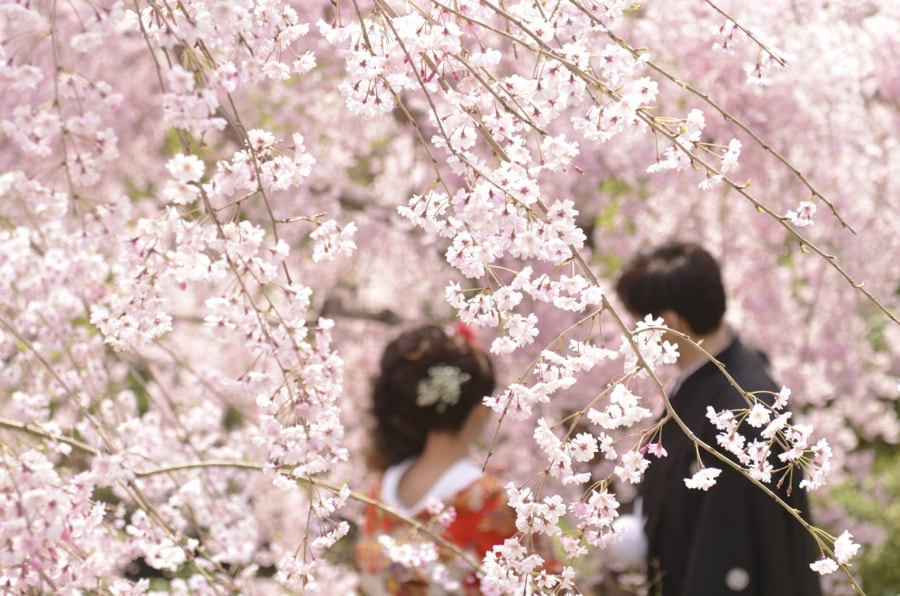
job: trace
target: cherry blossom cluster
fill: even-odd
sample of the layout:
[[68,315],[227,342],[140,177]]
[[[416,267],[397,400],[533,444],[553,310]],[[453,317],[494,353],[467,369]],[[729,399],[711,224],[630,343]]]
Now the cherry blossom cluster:
[[[596,549],[602,549],[622,535],[613,526],[619,505],[613,492],[584,487],[597,485],[597,455],[610,462],[612,474],[622,482],[638,484],[650,462],[641,450],[626,447],[620,455],[616,448],[617,438],[612,435],[619,428],[630,429],[652,414],[623,382],[611,384],[575,415],[566,435],[561,439],[556,433],[564,424],[552,425],[545,418],[538,418],[533,437],[544,458],[546,476],[562,486],[578,487],[578,491],[563,498],[558,493],[540,497],[527,487],[519,488],[512,484],[507,487],[510,504],[517,512],[517,526],[523,535],[546,535],[558,542],[572,559],[577,559]],[[503,417],[529,419],[534,409],[543,409],[553,394],[571,389],[577,382],[577,377],[608,361],[622,363],[620,351],[572,339],[565,353],[545,349],[532,371],[533,385],[512,384],[498,398],[488,398],[484,401]],[[644,338],[644,345],[657,344],[656,352],[662,354],[661,334],[643,332],[648,323],[633,335]],[[560,521],[570,516],[578,521],[575,531],[564,531]],[[523,577],[514,566],[504,571],[508,580]],[[537,583],[548,571],[529,571],[532,580]],[[592,424],[581,432],[573,431],[579,421]],[[626,364],[626,378],[635,376],[635,366]],[[495,561],[495,565],[511,564],[502,558]],[[563,576],[573,570],[565,567]],[[536,491],[543,492],[543,483]],[[564,581],[562,577],[552,581]]]
[[857,553],[861,546],[852,541],[852,534],[845,530],[841,535],[834,539],[833,544],[834,558],[826,557],[810,564],[811,569],[823,575],[829,574],[838,570],[838,565],[847,565]]
[[439,499],[433,497],[427,501],[424,511],[429,515],[422,527],[411,528],[408,532],[398,537],[384,534],[378,537],[378,542],[384,550],[385,556],[397,567],[402,568],[412,582],[425,581],[449,593],[460,591],[465,584],[471,584],[476,578],[478,562],[471,560],[471,552],[465,551],[454,553],[448,550],[442,554],[440,546],[434,539],[441,529],[448,528],[456,519],[456,509],[452,506],[448,506]]
[[499,284],[495,287],[480,291],[464,290],[458,282],[452,282],[446,289],[447,302],[459,311],[460,320],[472,324],[502,329],[504,333],[492,342],[491,351],[497,354],[508,354],[521,347],[531,344],[539,333],[536,316],[531,313],[523,315],[514,311],[526,296],[536,301],[549,303],[557,308],[578,313],[603,302],[604,290],[581,275],[567,276],[563,275],[556,279],[547,274],[535,275],[532,267],[526,266],[507,284]]
[[617,352],[591,343],[572,340],[569,344],[569,351],[565,354],[551,350],[543,350],[528,377],[535,380],[530,386],[520,382],[511,383],[500,395],[486,397],[484,403],[495,411],[513,419],[530,419],[535,407],[549,402],[552,395],[571,388],[577,382],[579,373],[592,370],[597,365],[617,357]]
[[[788,423],[793,413],[786,409],[791,391],[784,386],[771,404],[756,396],[752,406],[742,410],[715,411],[712,407],[708,407],[707,418],[721,432],[716,436],[719,446],[736,457],[753,478],[765,483],[771,483],[774,472],[782,478],[790,476],[791,469],[796,466],[805,471],[805,477],[800,484],[801,488],[817,489],[821,487],[831,469],[832,452],[827,440],[823,438],[813,445],[809,444],[813,428],[808,425]],[[739,432],[744,423],[751,428],[746,433]],[[777,456],[775,465],[769,456]]]
[[122,553],[105,522],[106,512],[103,503],[92,503],[90,492],[94,485],[91,471],[83,472],[70,480],[60,476],[53,461],[38,450],[26,450],[13,457],[7,453],[3,453],[3,465],[0,469],[0,509],[3,513],[4,524],[0,524],[0,538],[5,546],[0,552],[0,583],[5,591],[19,593],[42,589],[46,586],[88,590],[97,586],[96,579],[114,572],[117,557]]
[[[522,552],[520,543],[509,540],[501,547],[497,547],[485,559],[485,566],[490,580],[489,585],[531,585],[542,591],[557,589],[571,590],[577,573],[572,564],[594,549],[603,549],[622,537],[621,530],[613,525],[618,515],[619,501],[604,488],[591,488],[579,500],[566,504],[558,494],[538,499],[529,488],[519,489],[511,482],[507,487],[510,505],[517,511],[517,522],[521,535],[538,544],[544,543],[541,538],[550,537],[561,546],[566,555],[565,564],[558,565],[556,573],[540,567],[541,554]],[[568,515],[574,528],[559,522]]]
[[[66,184],[43,184],[26,169],[3,171],[0,187],[4,200],[5,277],[3,350],[8,370],[4,383],[15,397],[2,411],[27,421],[44,437],[78,434],[82,442],[72,455],[61,449],[38,468],[54,472],[34,487],[9,464],[3,486],[17,497],[6,503],[20,511],[25,503],[16,485],[33,492],[28,503],[51,503],[72,521],[17,516],[32,531],[34,547],[8,551],[19,556],[3,579],[13,589],[89,589],[102,583],[124,593],[130,589],[123,573],[136,561],[159,570],[193,569],[190,585],[234,584],[221,565],[251,566],[265,562],[266,528],[250,508],[249,493],[227,488],[246,484],[231,472],[202,477],[181,472],[180,486],[157,470],[191,465],[204,458],[256,458],[291,470],[290,486],[347,458],[334,399],[341,391],[341,360],[334,354],[326,318],[308,326],[311,289],[281,277],[289,246],[256,223],[237,217],[241,201],[299,186],[314,163],[297,132],[287,148],[266,130],[250,129],[230,159],[216,160],[214,153],[189,153],[187,146],[160,164],[159,208],[124,195],[111,183],[111,166],[119,156],[113,114],[131,109],[119,91],[89,71],[59,66],[47,76],[36,66],[13,67],[3,75],[22,77],[18,90],[40,96],[49,89],[54,99],[37,109],[22,101],[15,112],[3,112],[3,132],[25,156],[61,155]],[[25,31],[50,31],[46,49],[76,29],[72,50],[81,53],[95,49],[104,38],[120,41],[123,59],[148,40],[153,51],[185,58],[163,72],[155,62],[162,93],[157,121],[198,137],[231,127],[221,100],[241,83],[268,77],[252,55],[287,49],[305,30],[290,6],[227,5],[213,15],[200,3],[171,10],[152,5],[138,17],[120,5],[95,11],[96,20],[79,20],[81,7],[17,9],[5,4],[2,13]],[[182,346],[165,342],[201,324],[237,340],[229,356],[243,356],[246,364],[223,376],[220,362],[181,358]],[[335,241],[328,220],[314,239],[323,255],[349,253],[355,246],[344,236]],[[341,523],[312,540],[307,556],[312,562],[350,529]],[[319,491],[307,506],[323,520],[342,506],[348,495],[333,500]],[[297,61],[296,72],[307,72],[312,65],[310,53]],[[227,433],[222,420],[236,415],[238,432]],[[8,22],[4,20],[3,52],[9,50]],[[24,464],[38,451],[24,451],[15,457]],[[138,591],[148,589],[144,579],[132,585]],[[96,502],[97,491],[110,496]]]
[[571,567],[564,567],[560,574],[552,574],[541,568],[545,562],[542,557],[525,546],[515,538],[509,538],[502,545],[498,545],[485,555],[482,567],[481,590],[486,594],[494,595],[515,593],[521,590],[523,586],[535,586],[539,591],[548,593],[554,590],[571,590],[576,586],[574,571]]

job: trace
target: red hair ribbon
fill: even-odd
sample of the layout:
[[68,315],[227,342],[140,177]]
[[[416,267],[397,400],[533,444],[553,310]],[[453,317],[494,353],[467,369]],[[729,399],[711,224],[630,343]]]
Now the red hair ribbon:
[[456,332],[465,338],[469,344],[475,346],[478,342],[477,335],[474,329],[464,323],[460,322],[456,326]]

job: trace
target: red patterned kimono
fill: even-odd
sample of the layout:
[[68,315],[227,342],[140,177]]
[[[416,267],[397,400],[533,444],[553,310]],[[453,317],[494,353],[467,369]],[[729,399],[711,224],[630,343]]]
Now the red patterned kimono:
[[[394,503],[392,480],[396,482],[410,462],[403,462],[398,470],[389,468],[376,484],[370,495],[423,523],[463,550],[473,559],[480,562],[486,552],[516,534],[515,513],[507,504],[505,491],[496,477],[473,472],[474,465],[462,461],[449,470],[438,484],[444,487],[409,510]],[[411,528],[409,524],[373,506],[366,509],[361,538],[355,547],[355,561],[361,575],[363,592],[372,596],[387,594],[415,595],[453,593],[479,594],[479,584],[472,567],[447,548],[437,545],[437,558],[410,565],[388,555],[390,544],[414,551],[423,544],[426,554],[433,540],[425,533]],[[441,496],[444,507],[454,507],[456,519],[445,528],[435,520],[435,515],[424,508],[425,502]],[[457,484],[472,479],[463,487],[447,496],[443,496]]]

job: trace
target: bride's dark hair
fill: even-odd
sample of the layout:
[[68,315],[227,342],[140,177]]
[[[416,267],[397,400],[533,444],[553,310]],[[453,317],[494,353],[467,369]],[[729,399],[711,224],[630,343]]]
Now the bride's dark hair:
[[[459,431],[473,408],[494,391],[495,381],[493,366],[487,355],[475,342],[470,331],[463,327],[428,324],[404,332],[386,346],[380,362],[380,371],[373,386],[371,411],[375,422],[367,457],[370,468],[383,470],[421,452],[429,431]],[[449,370],[459,385],[458,398],[451,403],[422,400],[422,383],[435,374],[435,370]]]

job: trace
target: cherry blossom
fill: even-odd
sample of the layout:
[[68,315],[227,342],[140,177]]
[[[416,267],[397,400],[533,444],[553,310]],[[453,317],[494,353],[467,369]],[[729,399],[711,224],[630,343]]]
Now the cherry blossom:
[[[477,563],[485,593],[589,592],[605,564],[605,546],[618,538],[613,523],[653,458],[667,455],[652,419],[664,410],[678,350],[659,318],[631,322],[609,291],[622,262],[636,249],[675,236],[700,238],[723,259],[733,326],[768,353],[782,389],[775,395],[747,395],[747,408],[708,413],[720,450],[750,477],[765,482],[802,468],[804,486],[827,503],[831,481],[868,473],[868,444],[900,442],[896,410],[896,264],[897,124],[897,7],[831,3],[800,11],[786,1],[740,5],[728,16],[713,3],[421,0],[52,3],[0,4],[0,359],[0,437],[5,447],[0,474],[0,584],[6,591],[143,593],[156,588],[143,573],[163,574],[172,593],[354,591],[357,579],[345,554],[370,479],[363,464],[368,384],[381,348],[401,324],[432,318],[471,324],[495,356],[502,386],[483,402],[494,410],[488,462],[504,470],[521,533]],[[873,533],[844,511],[818,539],[823,555],[812,567],[822,573],[844,570]],[[433,561],[434,543],[387,545],[402,564],[427,564],[435,584],[451,588],[457,573]],[[553,541],[578,564],[549,569],[533,535]],[[712,492],[715,467],[685,481]],[[449,524],[454,514],[435,505],[435,526]]]
[[716,479],[722,472],[721,468],[709,467],[704,467],[699,470],[690,478],[685,478],[684,481],[685,485],[689,488],[707,491],[715,485]]

